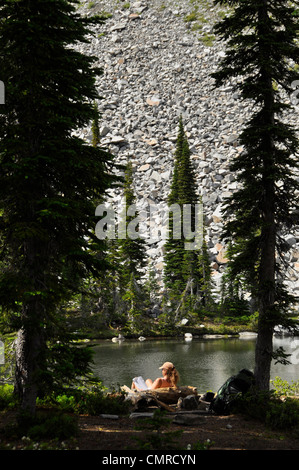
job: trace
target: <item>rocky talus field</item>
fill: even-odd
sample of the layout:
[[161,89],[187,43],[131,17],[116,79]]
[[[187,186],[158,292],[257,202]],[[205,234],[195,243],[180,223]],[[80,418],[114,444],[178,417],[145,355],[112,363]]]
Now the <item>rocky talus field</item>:
[[[101,143],[115,155],[117,163],[125,164],[129,157],[133,165],[136,202],[141,216],[148,248],[147,252],[158,273],[162,274],[164,237],[161,227],[165,213],[163,209],[168,194],[172,176],[179,117],[182,116],[191,151],[198,184],[198,193],[202,199],[207,241],[211,257],[215,287],[219,286],[226,262],[225,247],[220,239],[223,227],[223,202],[237,187],[236,176],[229,171],[230,160],[243,151],[238,138],[251,113],[251,104],[241,101],[231,82],[220,88],[216,88],[211,73],[215,71],[225,53],[225,44],[215,37],[213,26],[228,12],[223,8],[215,7],[210,0],[148,0],[128,2],[117,0],[81,2],[79,9],[84,16],[99,14],[108,17],[103,25],[97,27],[90,44],[77,45],[81,50],[98,58],[97,64],[103,69],[103,75],[98,78],[98,89],[102,98],[98,103],[101,114]],[[285,258],[288,265],[288,285],[293,293],[299,294],[299,227],[292,233],[285,233],[286,247]],[[299,102],[286,117],[289,123],[298,127]],[[116,211],[122,196],[121,191],[111,192],[111,199]],[[86,139],[91,139],[91,129],[84,129],[80,135]]]

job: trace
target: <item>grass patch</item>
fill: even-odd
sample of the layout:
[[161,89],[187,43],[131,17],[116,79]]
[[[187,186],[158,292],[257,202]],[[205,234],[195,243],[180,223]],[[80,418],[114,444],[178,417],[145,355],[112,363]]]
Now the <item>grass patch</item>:
[[191,31],[201,31],[202,29],[202,25],[198,23],[194,23],[191,28]]
[[205,46],[212,47],[216,38],[214,35],[210,34],[204,34],[200,39],[203,43]]
[[198,17],[197,14],[197,10],[193,10],[192,12],[184,17],[184,21],[186,22],[190,22],[197,21]]

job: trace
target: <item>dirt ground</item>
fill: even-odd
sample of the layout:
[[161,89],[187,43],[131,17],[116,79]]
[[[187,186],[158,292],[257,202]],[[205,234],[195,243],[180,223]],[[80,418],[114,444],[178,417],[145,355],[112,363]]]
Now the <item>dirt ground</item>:
[[[198,444],[210,441],[209,447],[210,451],[217,450],[226,450],[230,451],[243,450],[299,450],[299,438],[289,433],[269,430],[260,422],[246,418],[240,415],[219,416],[208,415],[201,416],[197,423],[192,425],[181,425],[172,423],[166,432],[179,430],[184,432],[175,440],[178,450],[198,449]],[[141,450],[134,437],[144,437],[145,431],[136,430],[136,420],[129,417],[114,419],[98,416],[91,416],[79,415],[79,435],[72,441],[66,443],[66,450],[114,451]],[[20,450],[24,448],[24,442],[6,438],[3,431],[5,425],[11,424],[14,418],[12,413],[1,413],[0,418],[0,449],[5,450],[8,443],[7,450]]]
[[[178,449],[187,449],[191,444],[191,449],[194,449],[194,444],[203,443],[209,439],[210,441],[210,450],[299,450],[299,439],[281,432],[274,432],[266,429],[264,425],[259,422],[247,419],[239,415],[232,415],[228,416],[201,416],[200,423],[192,426],[171,424],[166,432],[178,430],[184,431],[177,441],[179,444]],[[114,420],[97,417],[91,417],[81,416],[79,421],[80,429],[80,435],[78,439],[78,446],[80,450],[115,450],[138,449],[134,440],[134,436],[141,436],[143,431],[136,431],[136,420],[128,418],[122,418],[118,420]]]

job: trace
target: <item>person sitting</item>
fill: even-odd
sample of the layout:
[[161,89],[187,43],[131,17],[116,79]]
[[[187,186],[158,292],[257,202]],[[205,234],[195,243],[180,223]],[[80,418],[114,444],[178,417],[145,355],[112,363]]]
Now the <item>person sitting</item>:
[[152,390],[160,388],[176,387],[179,380],[179,374],[172,362],[166,362],[159,368],[162,372],[162,376],[153,381],[147,378],[145,382],[142,377],[138,377],[134,378],[132,384],[131,389],[140,391],[145,390]]

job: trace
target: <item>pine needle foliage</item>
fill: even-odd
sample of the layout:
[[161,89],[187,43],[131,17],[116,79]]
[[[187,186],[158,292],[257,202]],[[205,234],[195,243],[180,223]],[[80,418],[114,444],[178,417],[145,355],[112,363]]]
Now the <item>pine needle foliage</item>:
[[226,44],[226,54],[219,64],[218,70],[213,76],[218,87],[230,80],[240,94],[240,99],[245,100],[251,108],[252,114],[240,136],[240,142],[245,151],[231,162],[231,169],[236,175],[241,188],[228,200],[226,207],[226,228],[224,236],[232,243],[231,271],[233,276],[243,273],[250,282],[252,293],[257,302],[259,314],[259,330],[256,354],[256,384],[262,389],[268,389],[270,365],[272,356],[272,335],[275,324],[287,321],[287,313],[290,297],[283,285],[284,275],[276,256],[282,249],[280,234],[286,229],[290,230],[296,221],[298,186],[296,175],[298,168],[298,141],[295,130],[287,123],[286,114],[293,112],[289,97],[293,91],[292,84],[299,78],[297,69],[291,64],[298,64],[299,59],[297,2],[265,0],[221,0],[214,3],[218,5],[226,5],[230,7],[230,13],[216,27],[216,33]]
[[95,81],[102,71],[94,66],[95,58],[81,53],[75,47],[77,43],[88,43],[93,26],[103,23],[100,18],[82,18],[76,9],[76,3],[63,0],[0,0],[0,63],[1,77],[6,87],[6,100],[0,111],[0,204],[1,258],[4,267],[0,276],[0,302],[3,308],[16,313],[19,330],[16,354],[16,389],[21,397],[22,408],[34,414],[39,378],[45,374],[47,345],[55,331],[56,318],[60,303],[70,298],[81,285],[81,280],[90,273],[97,275],[104,265],[101,257],[94,256],[95,248],[101,253],[102,243],[94,236],[96,203],[101,200],[112,182],[113,157],[108,152],[90,145],[75,135],[78,131],[91,123],[94,116],[93,102],[98,99]]
[[183,294],[186,298],[186,288],[188,285],[189,299],[194,295],[194,300],[199,290],[199,278],[198,249],[191,250],[187,250],[185,244],[194,240],[191,236],[189,237],[184,228],[184,211],[186,214],[186,207],[190,207],[190,233],[195,233],[196,225],[196,206],[199,202],[199,198],[197,194],[196,181],[194,169],[191,160],[191,153],[189,147],[188,140],[184,130],[183,120],[181,115],[179,122],[174,163],[173,177],[168,198],[169,214],[169,231],[168,238],[165,244],[165,254],[164,281],[167,292],[168,298],[175,303],[179,302]]

